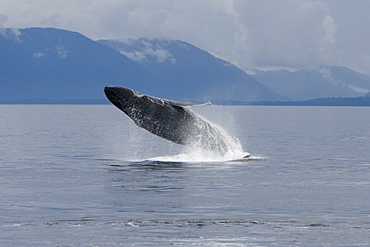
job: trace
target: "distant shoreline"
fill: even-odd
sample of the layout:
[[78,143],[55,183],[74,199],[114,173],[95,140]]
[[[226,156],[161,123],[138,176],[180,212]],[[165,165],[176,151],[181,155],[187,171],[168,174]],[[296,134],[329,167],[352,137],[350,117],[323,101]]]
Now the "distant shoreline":
[[335,97],[327,98],[323,98],[313,99],[302,101],[269,101],[249,102],[229,101],[228,103],[224,102],[219,102],[222,106],[223,104],[228,105],[242,105],[265,106],[370,106],[370,96],[364,96],[362,97],[345,97],[333,98]]
[[[216,100],[212,101],[212,104],[217,105],[229,105],[231,106],[236,105],[243,106],[241,105],[252,106],[362,106],[366,107],[370,106],[370,96],[364,96],[362,97],[355,97],[323,98],[314,99],[302,101],[264,101],[252,102],[229,100]],[[111,104],[105,99],[79,99],[61,100],[39,99],[30,99],[26,100],[0,100],[0,104],[4,105],[29,104],[44,104],[67,105],[75,105],[79,104],[86,105],[104,105]]]
[[86,105],[94,105],[92,104],[101,105],[109,104],[111,103],[107,100],[103,99],[99,100],[100,99],[83,100],[79,99],[61,100],[38,99],[37,99],[30,99],[26,100],[0,100],[0,104],[5,105],[5,104],[10,105],[31,104],[29,105],[37,104],[44,105],[48,104],[63,105],[75,105],[79,104]]

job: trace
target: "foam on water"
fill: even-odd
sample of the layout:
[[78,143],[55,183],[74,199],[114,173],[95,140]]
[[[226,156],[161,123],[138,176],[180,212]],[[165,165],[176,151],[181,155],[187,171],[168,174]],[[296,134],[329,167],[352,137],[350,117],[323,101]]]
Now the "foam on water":
[[242,159],[247,156],[249,156],[249,153],[243,151],[242,146],[239,140],[230,136],[226,131],[219,126],[210,122],[207,119],[206,121],[219,131],[222,138],[223,139],[219,140],[226,144],[227,148],[227,152],[225,153],[217,152],[209,150],[206,148],[201,146],[201,143],[193,142],[190,146],[184,147],[184,152],[180,154],[169,156],[156,157],[149,159],[153,161],[168,162],[222,162]]

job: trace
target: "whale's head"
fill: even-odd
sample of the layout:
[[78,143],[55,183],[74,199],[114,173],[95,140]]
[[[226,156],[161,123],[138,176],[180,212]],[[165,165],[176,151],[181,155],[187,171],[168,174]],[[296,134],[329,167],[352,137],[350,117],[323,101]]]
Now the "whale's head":
[[139,93],[130,89],[116,86],[111,86],[113,87],[105,87],[104,90],[106,96],[112,104],[127,114],[129,114],[133,110],[144,95],[144,94]]
[[148,96],[130,89],[116,86],[112,87],[105,87],[104,90],[105,93],[110,102],[122,111],[132,119],[140,126],[146,121],[150,119],[154,121],[158,121],[157,117],[162,119],[163,114],[167,116],[169,112],[176,112],[172,107],[168,107],[168,109],[164,110],[169,103],[167,103],[163,100],[159,98]]

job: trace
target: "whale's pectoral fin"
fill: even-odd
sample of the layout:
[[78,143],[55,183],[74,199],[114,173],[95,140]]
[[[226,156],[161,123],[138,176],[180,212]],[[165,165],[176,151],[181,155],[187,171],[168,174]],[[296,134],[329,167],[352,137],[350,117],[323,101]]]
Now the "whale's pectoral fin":
[[176,101],[168,100],[168,102],[175,106],[186,107],[194,107],[205,106],[212,105],[212,103],[210,101],[206,103],[200,104],[196,104],[184,102]]

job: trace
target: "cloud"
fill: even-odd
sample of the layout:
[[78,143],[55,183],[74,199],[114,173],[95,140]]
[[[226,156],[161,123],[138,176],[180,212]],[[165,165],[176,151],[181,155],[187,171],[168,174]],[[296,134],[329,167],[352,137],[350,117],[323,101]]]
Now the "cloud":
[[370,7],[370,1],[355,0],[356,2],[344,0],[188,0],[82,0],[78,1],[70,0],[61,1],[57,0],[1,0],[0,5],[0,26],[23,28],[32,26],[55,27],[79,32],[93,39],[121,39],[146,37],[147,38],[163,38],[187,41],[243,68],[266,67],[312,68],[322,65],[344,65],[370,72],[370,35],[367,29],[370,19],[367,11]]
[[322,76],[327,81],[332,84],[336,86],[339,86],[343,88],[348,88],[353,91],[358,93],[365,94],[370,92],[370,90],[368,89],[353,85],[349,83],[336,78],[335,77],[333,74],[333,72],[328,69],[324,67],[320,69],[319,68],[319,72]]
[[[272,0],[258,1],[240,0],[235,2],[235,9],[238,15],[238,22],[246,31],[244,45],[235,48],[241,56],[249,58],[245,61],[246,65],[259,67],[272,66],[300,67],[311,66],[316,66],[325,61],[328,49],[335,43],[335,35],[336,31],[334,23],[334,18],[330,16],[330,11],[327,5],[319,1],[289,0],[280,1]],[[237,60],[242,60],[242,57]]]
[[0,28],[0,35],[1,35],[7,39],[9,39],[13,40],[17,42],[21,42],[20,35],[21,37],[21,31],[17,29],[11,28],[10,29],[4,28]]
[[327,81],[332,84],[336,86],[346,87],[348,85],[342,81],[335,78],[334,77],[332,72],[328,69],[324,67],[319,69],[319,72],[322,76]]
[[55,50],[57,55],[59,59],[63,59],[67,57],[70,52],[69,50],[62,45],[59,45],[55,47]]
[[363,88],[352,85],[349,84],[348,87],[352,90],[358,93],[365,94],[369,93],[370,91],[370,90]]
[[146,62],[153,61],[153,58],[156,63],[164,63],[168,62],[172,64],[173,64],[177,63],[175,58],[170,52],[159,45],[153,45],[153,44],[143,40],[140,44],[140,47],[137,47],[135,50],[131,51],[127,51],[123,49],[120,50],[120,53],[126,56],[132,60],[138,62]]
[[4,14],[3,16],[0,12],[0,29],[2,29],[3,28],[5,23],[7,19],[7,18]]
[[40,58],[45,56],[45,54],[41,52],[35,52],[32,57],[36,58]]

